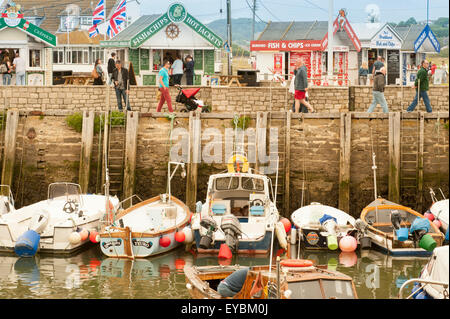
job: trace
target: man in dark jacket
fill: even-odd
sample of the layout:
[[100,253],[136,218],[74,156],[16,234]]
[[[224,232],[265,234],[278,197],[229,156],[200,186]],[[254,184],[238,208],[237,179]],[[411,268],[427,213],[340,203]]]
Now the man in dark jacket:
[[306,99],[306,92],[308,89],[307,73],[307,69],[304,63],[302,56],[297,62],[297,69],[294,86],[295,88],[295,110],[298,114],[300,109],[300,104],[304,105],[308,108],[309,112],[313,113],[314,111],[313,107],[309,103]]
[[373,111],[377,104],[379,104],[382,108],[384,113],[388,113],[389,112],[386,100],[384,94],[384,90],[386,82],[385,79],[386,70],[385,67],[381,67],[381,69],[377,72],[375,74],[373,82],[373,99],[371,104],[367,112],[369,113],[373,112]]
[[113,72],[112,77],[114,84],[117,100],[118,107],[119,111],[123,111],[122,101],[122,97],[126,105],[127,110],[131,112],[131,108],[129,102],[129,74],[127,69],[122,67],[122,64],[120,60],[116,61],[115,69]]
[[114,71],[116,67],[115,66],[115,58],[116,54],[113,52],[112,54],[111,52],[111,56],[108,61],[107,70],[109,78],[109,86],[112,82],[112,77],[113,71]]
[[194,70],[194,66],[195,62],[194,61],[190,55],[189,54],[186,58],[186,69],[185,73],[186,77],[186,84],[189,85],[193,85]]
[[429,63],[427,60],[423,60],[421,64],[421,68],[417,73],[417,75],[414,86],[416,90],[416,94],[414,99],[407,109],[407,112],[412,112],[417,105],[420,98],[422,98],[426,107],[426,111],[431,114],[432,108],[430,102],[427,92],[429,90],[428,69]]

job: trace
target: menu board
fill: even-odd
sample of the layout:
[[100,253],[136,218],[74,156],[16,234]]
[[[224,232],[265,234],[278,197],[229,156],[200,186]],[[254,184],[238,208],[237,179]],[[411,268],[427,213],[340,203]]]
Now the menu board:
[[194,70],[203,70],[203,50],[194,50],[194,62],[195,62],[194,66]]
[[311,52],[290,52],[290,56],[289,73],[293,74],[295,67],[296,69],[296,64],[298,60],[302,57],[304,58],[304,62],[306,67],[307,67],[307,72],[308,78],[311,78]]
[[149,75],[143,75],[143,85],[156,85],[156,74],[151,74]]
[[204,73],[207,74],[211,75],[215,73],[214,70],[214,50],[205,50],[204,53]]
[[401,77],[400,76],[400,54],[398,50],[387,50],[387,62],[388,84],[396,84],[396,79]]
[[139,75],[140,68],[139,65],[139,49],[129,49],[129,62],[131,62],[133,66],[135,75]]
[[140,49],[140,70],[150,70],[150,50],[148,49]]

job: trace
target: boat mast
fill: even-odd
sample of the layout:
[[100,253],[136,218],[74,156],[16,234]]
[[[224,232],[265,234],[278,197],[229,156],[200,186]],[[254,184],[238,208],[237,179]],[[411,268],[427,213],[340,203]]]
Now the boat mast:
[[370,127],[371,146],[372,150],[372,159],[373,165],[372,165],[374,184],[374,198],[376,201],[378,197],[377,194],[377,189],[376,172],[377,168],[376,163],[376,155],[374,151],[373,142],[372,131],[372,127]]

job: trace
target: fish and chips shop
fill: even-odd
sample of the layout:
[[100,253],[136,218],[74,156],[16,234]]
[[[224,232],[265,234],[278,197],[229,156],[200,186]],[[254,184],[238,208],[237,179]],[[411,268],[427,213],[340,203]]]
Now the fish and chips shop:
[[[225,42],[215,33],[190,14],[181,3],[172,3],[165,14],[142,16],[110,40],[100,41],[100,46],[106,48],[110,51],[116,51],[119,57],[131,63],[138,85],[156,85],[159,71],[162,66],[163,60],[167,58],[173,62],[178,54],[184,60],[188,55],[192,56],[195,62],[194,69],[194,85],[206,85],[211,75],[220,72],[220,64],[221,50]],[[185,84],[185,75],[180,83]]]
[[16,52],[19,52],[19,55],[24,58],[26,67],[26,76],[25,81],[27,85],[47,85],[52,83],[52,48],[56,47],[57,43],[56,36],[42,29],[36,25],[26,20],[20,10],[20,7],[12,6],[8,6],[2,13],[0,17],[0,46],[2,59],[7,53],[12,64]]

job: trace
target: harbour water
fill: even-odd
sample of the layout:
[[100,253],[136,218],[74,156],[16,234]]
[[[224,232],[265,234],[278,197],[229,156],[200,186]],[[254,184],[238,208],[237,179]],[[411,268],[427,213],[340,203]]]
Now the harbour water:
[[[0,299],[25,298],[61,299],[59,298],[74,299],[84,298],[89,299],[188,299],[189,294],[185,286],[184,265],[216,265],[220,262],[216,256],[201,256],[188,252],[181,248],[173,252],[152,258],[132,261],[123,259],[107,258],[102,255],[98,246],[92,246],[72,256],[36,256],[32,258],[19,258],[11,254],[0,254]],[[299,257],[314,260],[316,264],[327,265],[329,269],[337,270],[353,278],[359,298],[376,299],[397,298],[400,285],[408,279],[417,278],[429,258],[405,257],[393,257],[374,250],[351,253],[312,251],[301,251]],[[229,263],[244,265],[261,265],[269,263],[269,255],[259,256],[236,256]],[[295,258],[298,254],[297,246],[293,246],[291,252]]]

